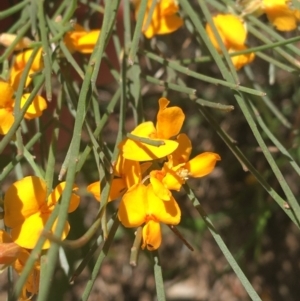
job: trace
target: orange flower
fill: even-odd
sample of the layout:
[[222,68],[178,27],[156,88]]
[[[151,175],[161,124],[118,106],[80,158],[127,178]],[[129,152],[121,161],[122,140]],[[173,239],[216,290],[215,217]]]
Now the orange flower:
[[[229,53],[240,51],[247,49],[245,45],[246,40],[247,36],[247,32],[241,20],[237,17],[233,15],[229,14],[219,14],[213,18],[213,22],[219,34],[221,39]],[[238,70],[247,64],[251,63],[254,59],[255,55],[253,52],[249,54],[244,54],[232,57],[232,62],[236,69]],[[206,26],[206,31],[212,43],[219,53],[221,49],[214,34],[212,29],[208,23]]]
[[285,0],[263,0],[262,6],[262,10],[266,13],[267,16],[269,21],[275,26],[275,28],[281,31],[289,31],[293,30],[297,28],[297,24],[300,19],[300,11],[295,9],[291,9],[291,1]]
[[136,136],[149,139],[149,141],[158,142],[162,140],[163,144],[159,146],[151,145],[141,141],[137,141],[130,139],[126,139],[120,143],[119,148],[122,156],[126,159],[138,161],[147,161],[165,157],[173,152],[178,146],[178,142],[169,139],[178,134],[182,126],[185,116],[181,108],[175,106],[169,108],[167,107],[170,101],[165,98],[159,98],[159,111],[157,115],[156,128],[152,122],[144,122],[137,126],[131,133]]
[[[47,189],[45,181],[35,176],[28,176],[12,184],[5,193],[4,202],[4,222],[7,227],[11,228],[11,234],[13,242],[26,249],[33,249],[43,230],[44,226],[63,192],[65,185],[65,181],[58,184],[48,197],[46,196]],[[78,206],[80,197],[73,193],[70,201],[69,212],[73,212]],[[66,237],[70,228],[68,221],[65,224],[62,240]],[[50,241],[47,240],[44,244],[43,249],[48,249],[50,246]],[[55,222],[52,228],[52,232],[55,232],[56,222]],[[78,188],[74,185],[74,191]]]
[[168,201],[168,190],[180,190],[181,187],[189,177],[199,178],[207,175],[212,172],[217,161],[221,159],[218,154],[210,152],[205,152],[196,156],[192,160],[188,160],[191,152],[191,143],[188,137],[184,134],[180,134],[177,138],[179,146],[175,152],[168,156],[168,162],[166,162],[161,170],[154,170],[150,172],[150,180],[153,186],[155,193],[163,199]]
[[172,196],[168,202],[165,202],[156,195],[151,184],[146,186],[140,183],[133,186],[125,193],[120,203],[118,215],[119,219],[124,226],[129,228],[134,227],[138,227],[144,224],[142,235],[143,237],[142,249],[146,248],[151,251],[158,249],[162,241],[161,235],[160,222],[172,225],[176,225],[180,222],[181,214],[180,208]]
[[[183,19],[178,15],[179,7],[175,0],[158,0],[153,10],[152,17],[150,16],[153,4],[153,0],[148,0],[147,5],[146,12],[144,18],[142,31],[147,38],[151,38],[156,35],[162,35],[171,33],[175,31],[183,25]],[[136,19],[139,12],[140,6],[140,0],[138,0],[136,4],[135,11],[135,15]],[[151,21],[147,19],[151,17]]]

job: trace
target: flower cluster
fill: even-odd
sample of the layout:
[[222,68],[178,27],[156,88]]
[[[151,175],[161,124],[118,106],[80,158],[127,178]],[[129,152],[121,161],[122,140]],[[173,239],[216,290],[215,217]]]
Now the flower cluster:
[[[183,111],[178,106],[168,107],[170,101],[165,98],[160,98],[156,125],[149,121],[141,123],[131,132],[129,136],[119,144],[120,153],[114,168],[114,178],[112,182],[109,199],[110,201],[122,196],[118,213],[119,219],[124,226],[129,228],[143,226],[142,236],[143,240],[142,249],[155,250],[160,246],[162,238],[160,224],[175,225],[179,224],[181,217],[180,207],[172,195],[171,190],[179,191],[181,187],[189,177],[202,177],[210,173],[214,169],[216,162],[221,159],[218,154],[210,152],[200,154],[190,160],[192,148],[191,142],[187,135],[180,133],[185,117]],[[100,185],[99,181],[88,186],[88,190],[100,201]]]
[[[58,184],[48,196],[46,182],[42,179],[35,176],[27,176],[11,185],[6,191],[4,199],[4,224],[11,229],[10,235],[4,231],[0,231],[0,251],[1,249],[0,263],[6,265],[12,265],[15,270],[20,274],[30,254],[30,250],[34,248],[43,230],[45,225],[62,194],[65,187],[65,181]],[[32,294],[36,294],[38,290],[39,280],[39,264],[37,261],[23,289],[22,295],[19,300],[28,300],[28,293]],[[70,201],[68,212],[72,212],[78,207],[80,198],[76,193],[77,187],[74,185],[72,195]],[[68,234],[71,227],[67,221],[64,226],[62,237],[63,240]],[[46,240],[42,248],[44,251],[50,247],[50,241]],[[50,232],[54,232],[57,224],[57,219],[51,228]]]

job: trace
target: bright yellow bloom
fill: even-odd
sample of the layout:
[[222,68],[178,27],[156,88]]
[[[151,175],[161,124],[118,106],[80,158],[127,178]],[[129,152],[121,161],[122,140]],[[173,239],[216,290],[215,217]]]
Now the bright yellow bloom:
[[[63,192],[66,182],[60,182],[47,198],[47,192],[46,181],[35,176],[28,176],[12,184],[6,192],[4,199],[4,222],[7,227],[11,228],[12,241],[26,249],[33,249],[43,230],[44,226]],[[68,212],[73,212],[78,206],[80,197],[73,193],[71,198]],[[68,222],[66,222],[63,233],[62,240],[66,237],[69,231],[70,227]],[[48,249],[51,243],[47,240],[44,244],[43,249]],[[54,232],[56,225],[56,221],[50,231]],[[74,186],[73,191],[77,190],[77,186]]]
[[[221,38],[221,39],[229,53],[240,51],[247,49],[245,45],[246,40],[247,36],[247,32],[241,20],[237,17],[233,15],[229,14],[217,14],[213,19],[214,24]],[[232,57],[232,62],[236,69],[238,70],[247,64],[251,63],[254,59],[255,55],[253,52],[249,54],[244,54]],[[212,43],[218,52],[222,52],[216,38],[209,24],[206,24],[206,31]]]
[[162,141],[164,145],[157,146],[151,145],[143,142],[130,139],[126,139],[120,143],[119,148],[122,156],[127,159],[138,161],[147,161],[165,157],[173,152],[178,146],[178,142],[169,139],[179,133],[185,118],[183,111],[177,106],[167,108],[170,101],[165,98],[159,98],[159,111],[157,115],[156,128],[152,122],[144,122],[137,126],[130,134],[143,138],[147,138],[155,142]]
[[[11,69],[10,76],[10,83],[14,89],[15,90],[17,90],[20,80],[23,71],[28,61],[31,56],[33,51],[32,49],[28,49],[28,50],[21,52],[16,55],[14,63]],[[43,66],[42,53],[42,48],[40,48],[35,56],[26,79],[25,87],[26,87],[31,83],[32,79],[32,74],[42,70]]]
[[[13,98],[14,90],[12,86],[8,83],[0,80],[0,92],[1,96],[0,103],[0,134],[5,135],[9,130],[14,122],[14,117],[13,113],[15,102]],[[45,99],[41,96],[36,96],[27,110],[24,116],[25,119],[32,119],[41,116],[43,110],[47,109],[47,103]],[[27,93],[22,96],[20,105],[21,109],[25,104],[30,95],[31,94]]]
[[[179,6],[175,0],[158,0],[153,11],[152,17],[148,15],[151,14],[151,9],[153,0],[148,0],[146,12],[144,18],[142,31],[147,38],[151,38],[156,35],[162,35],[171,33],[175,31],[183,25],[183,20],[178,14],[179,10]],[[139,10],[141,1],[138,0],[136,4],[135,11],[135,15],[137,19],[137,17]],[[151,17],[151,21],[147,19]]]
[[262,9],[267,15],[268,19],[275,27],[277,29],[281,31],[289,31],[293,30],[297,28],[297,24],[300,19],[300,11],[295,9],[291,9],[291,1],[287,0],[262,0]]
[[168,190],[180,190],[181,187],[189,177],[199,178],[207,175],[212,172],[217,161],[221,159],[218,154],[210,152],[205,152],[196,156],[189,161],[189,157],[191,152],[191,143],[188,137],[184,134],[180,134],[177,138],[180,146],[178,148],[175,152],[168,156],[168,160],[163,166],[162,170],[153,170],[150,174],[150,180],[154,188],[155,193],[163,199],[168,201]]
[[[20,275],[30,255],[30,254],[26,249],[22,248],[13,242],[12,239],[8,233],[0,229],[0,263],[5,265],[4,268],[10,265],[14,268],[19,275]],[[38,293],[39,282],[40,274],[40,266],[38,262],[35,262],[32,270],[29,275],[20,295],[18,300],[23,301],[30,300],[32,296]]]
[[129,228],[134,227],[138,227],[144,224],[142,235],[143,235],[143,241],[142,248],[147,247],[148,250],[154,250],[159,248],[162,239],[161,237],[160,222],[170,225],[176,225],[180,222],[181,214],[180,208],[172,196],[168,202],[165,202],[156,195],[151,184],[146,186],[143,184],[136,184],[129,189],[124,195],[120,203],[118,215],[119,219],[124,226]]
[[88,54],[93,52],[94,48],[99,36],[100,32],[100,30],[95,30],[87,31],[81,26],[77,24],[76,24],[73,31],[69,32],[67,32],[64,38],[64,42],[68,48],[70,52],[78,52]]

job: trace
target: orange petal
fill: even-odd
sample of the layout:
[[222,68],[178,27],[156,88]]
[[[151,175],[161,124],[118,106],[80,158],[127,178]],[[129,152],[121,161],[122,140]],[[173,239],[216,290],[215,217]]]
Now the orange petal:
[[189,176],[194,177],[202,177],[210,173],[211,173],[214,168],[217,161],[221,160],[220,156],[218,154],[209,152],[205,152],[195,157],[187,163],[186,163],[185,167],[189,172]]
[[[55,205],[59,200],[62,195],[64,188],[65,190],[66,182],[60,182],[50,194],[48,197],[47,206],[48,207],[47,209],[51,210],[53,209]],[[78,189],[79,188],[75,185],[73,185],[73,191],[69,205],[68,211],[69,213],[72,212],[77,209],[78,206],[80,201],[80,197],[76,194],[76,192]]]
[[276,28],[277,29],[281,31],[290,31],[296,29],[297,25],[297,15],[299,11],[291,9],[289,5],[288,1],[284,0],[264,0],[263,3],[263,8],[265,13],[266,13],[269,20]]
[[167,108],[167,107],[170,102],[170,101],[165,98],[160,98],[159,101],[159,111],[157,115],[157,121],[156,125],[157,133],[157,138],[166,139],[168,139],[178,134],[180,131],[184,121],[185,117],[184,113],[183,113],[182,109],[176,106]]
[[17,259],[22,249],[22,248],[13,242],[11,237],[8,233],[3,230],[0,230],[0,264],[10,265],[11,264]]
[[178,142],[170,140],[156,139],[151,139],[154,141],[163,141],[164,145],[156,146],[129,139],[125,139],[125,140],[121,142],[118,146],[120,150],[123,157],[130,160],[143,161],[148,161],[153,160],[164,157],[172,153],[178,146]]
[[0,101],[0,107],[3,108],[9,106],[11,107],[13,103],[13,97],[14,91],[11,85],[8,83],[4,81],[0,80],[0,92],[1,96]]
[[160,225],[159,223],[152,220],[148,221],[143,228],[142,234],[143,238],[142,250],[143,249],[144,249],[146,246],[148,250],[151,251],[158,249],[161,244],[162,239]]
[[45,181],[37,177],[33,176],[28,176],[12,184],[8,189],[5,194],[4,201],[4,209],[5,213],[4,218],[5,225],[11,228],[19,226],[29,217],[33,214],[38,213],[43,204],[45,204],[46,200],[46,185]]
[[174,166],[178,165],[179,164],[187,162],[190,156],[192,149],[192,145],[190,140],[186,134],[182,133],[177,136],[177,140],[179,144],[177,149],[170,155],[172,157],[173,165]]
[[[47,103],[45,99],[41,96],[37,95],[33,100],[31,104],[28,108],[24,116],[27,119],[32,119],[38,117],[42,115],[42,111],[46,109],[47,107]],[[25,104],[30,95],[30,93],[25,93],[27,94],[23,94],[21,100],[21,109]]]
[[11,108],[0,108],[0,134],[3,135],[7,134],[14,122],[13,109]]
[[11,242],[12,243],[1,243],[0,246],[0,264],[10,265],[11,264],[17,259],[22,249],[20,246],[15,243]]
[[137,227],[141,225],[145,222],[147,204],[146,195],[147,190],[145,185],[141,184],[136,184],[129,189],[124,195],[120,203],[119,207],[118,216],[121,223],[126,227]]
[[179,223],[180,222],[181,214],[180,208],[174,198],[171,196],[170,200],[166,202],[159,198],[155,193],[151,184],[149,184],[146,189],[147,202],[148,202],[146,211],[148,220],[153,219],[153,220],[162,222],[166,224],[170,224],[175,225]]

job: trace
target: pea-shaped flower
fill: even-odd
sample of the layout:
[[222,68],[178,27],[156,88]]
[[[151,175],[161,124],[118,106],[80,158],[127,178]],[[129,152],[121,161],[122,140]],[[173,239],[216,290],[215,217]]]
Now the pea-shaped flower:
[[[42,232],[49,217],[63,192],[66,183],[62,182],[55,187],[55,188],[47,198],[47,189],[45,181],[35,176],[28,176],[12,184],[5,193],[4,202],[4,222],[7,227],[11,228],[11,235],[13,242],[26,249],[33,249]],[[71,198],[68,212],[72,212],[78,207],[80,198],[73,192]],[[63,233],[61,238],[64,239],[68,234],[70,227],[69,223],[67,221],[65,224]],[[50,246],[50,241],[47,240],[43,245],[43,249],[48,249]],[[55,222],[51,230],[54,232],[57,220]],[[77,189],[75,185],[73,191]]]

